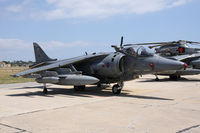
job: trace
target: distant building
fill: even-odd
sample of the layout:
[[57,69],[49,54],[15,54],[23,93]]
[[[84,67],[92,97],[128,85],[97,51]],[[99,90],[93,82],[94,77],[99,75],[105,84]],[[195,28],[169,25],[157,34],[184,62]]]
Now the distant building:
[[11,67],[11,64],[7,64],[5,61],[1,61],[3,62],[0,62],[0,68],[6,68]]

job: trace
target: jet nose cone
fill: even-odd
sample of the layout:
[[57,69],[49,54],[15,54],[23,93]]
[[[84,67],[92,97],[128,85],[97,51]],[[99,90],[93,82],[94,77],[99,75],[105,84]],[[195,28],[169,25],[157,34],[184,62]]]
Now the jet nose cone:
[[157,72],[162,71],[175,70],[179,70],[186,69],[187,68],[187,64],[184,63],[176,60],[168,59],[164,58],[160,58],[160,60],[158,61],[157,68],[156,72],[157,70]]
[[187,67],[185,63],[179,61],[175,61],[171,60],[174,61],[170,63],[170,69],[173,70],[177,70],[186,69]]

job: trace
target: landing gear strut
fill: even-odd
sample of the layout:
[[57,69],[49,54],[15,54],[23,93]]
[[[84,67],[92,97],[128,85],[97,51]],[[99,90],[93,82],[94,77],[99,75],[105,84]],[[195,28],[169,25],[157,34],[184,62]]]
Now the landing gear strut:
[[159,79],[157,75],[155,75],[156,77],[155,81],[159,81]]
[[120,82],[118,83],[114,85],[113,84],[112,90],[113,94],[120,94],[122,89],[124,85],[124,83],[122,82]]
[[110,85],[108,84],[103,84],[99,83],[98,85],[97,83],[97,87],[100,89],[104,89],[108,87],[110,87]]
[[43,94],[47,94],[48,92],[48,91],[46,87],[46,83],[44,83],[43,90]]

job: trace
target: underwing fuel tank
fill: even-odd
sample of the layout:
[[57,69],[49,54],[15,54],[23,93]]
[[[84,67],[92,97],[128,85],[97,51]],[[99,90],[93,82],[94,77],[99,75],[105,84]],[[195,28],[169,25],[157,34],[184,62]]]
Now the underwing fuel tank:
[[41,83],[50,83],[54,84],[59,83],[59,77],[41,77],[43,78],[38,78],[37,77],[36,82]]
[[60,79],[58,84],[63,85],[73,85],[77,86],[86,85],[94,84],[100,81],[98,80],[100,79],[95,78],[95,77],[83,75],[74,74],[72,75],[64,75],[60,76]]
[[60,75],[57,77],[45,77],[36,79],[37,82],[40,83],[49,83],[63,85],[72,85],[76,86],[87,85],[95,84],[95,83],[99,82],[99,79],[96,78],[91,76],[81,75],[74,74],[72,75]]

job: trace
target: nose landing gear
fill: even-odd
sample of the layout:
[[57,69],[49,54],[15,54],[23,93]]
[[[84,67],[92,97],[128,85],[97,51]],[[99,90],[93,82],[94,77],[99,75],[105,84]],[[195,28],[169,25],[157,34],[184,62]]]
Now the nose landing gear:
[[124,83],[122,82],[118,82],[117,84],[113,85],[112,90],[113,94],[120,94],[122,89],[124,85]]

